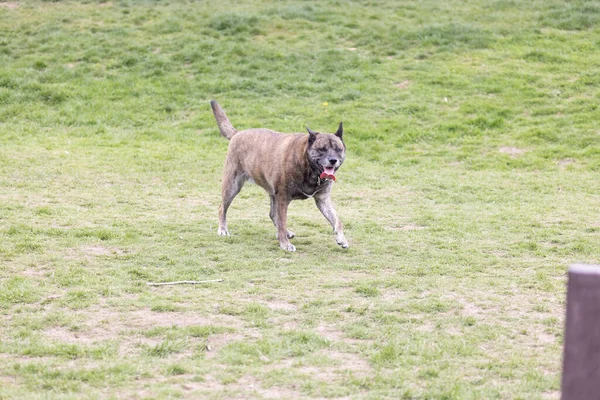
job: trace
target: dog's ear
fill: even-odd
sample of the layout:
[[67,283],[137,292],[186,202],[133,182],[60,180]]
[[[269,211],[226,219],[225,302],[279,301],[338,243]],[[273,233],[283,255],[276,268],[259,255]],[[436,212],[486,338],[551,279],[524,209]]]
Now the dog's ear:
[[343,125],[341,121],[339,125],[339,126],[335,134],[335,136],[339,137],[342,141],[343,139]]
[[311,128],[306,127],[307,130],[309,134],[309,136],[308,143],[310,147],[313,143],[314,143],[316,139],[316,134],[317,136],[318,132],[315,132],[310,129]]

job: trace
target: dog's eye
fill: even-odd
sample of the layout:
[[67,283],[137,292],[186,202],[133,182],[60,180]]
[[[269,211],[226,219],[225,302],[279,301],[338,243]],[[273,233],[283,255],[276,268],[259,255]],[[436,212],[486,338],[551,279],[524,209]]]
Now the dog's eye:
[[316,149],[320,152],[326,152],[327,150],[327,148],[323,147]]

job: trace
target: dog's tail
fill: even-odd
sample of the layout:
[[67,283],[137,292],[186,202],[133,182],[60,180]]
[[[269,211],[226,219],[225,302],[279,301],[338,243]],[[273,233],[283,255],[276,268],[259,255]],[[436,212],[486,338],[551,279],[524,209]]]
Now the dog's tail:
[[222,135],[229,140],[238,132],[233,126],[229,120],[221,106],[215,100],[211,100],[210,102],[217,124]]

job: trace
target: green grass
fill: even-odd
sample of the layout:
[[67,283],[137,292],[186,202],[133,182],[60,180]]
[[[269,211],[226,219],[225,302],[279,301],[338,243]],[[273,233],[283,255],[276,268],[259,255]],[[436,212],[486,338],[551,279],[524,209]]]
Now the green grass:
[[[559,397],[562,352],[566,269],[571,262],[600,263],[600,132],[597,121],[600,79],[600,7],[591,1],[303,1],[39,1],[0,2],[0,398],[271,398],[542,399]],[[218,132],[207,101],[218,99],[237,128],[266,127],[291,133],[310,128],[330,132],[343,120],[348,153],[332,195],[351,245],[347,251],[338,248],[329,227],[312,202],[293,202],[288,221],[298,253],[280,251],[268,213],[268,198],[257,186],[246,186],[229,211],[230,238],[216,236],[220,179],[227,143]],[[148,287],[147,282],[219,279],[224,282],[192,286]]]

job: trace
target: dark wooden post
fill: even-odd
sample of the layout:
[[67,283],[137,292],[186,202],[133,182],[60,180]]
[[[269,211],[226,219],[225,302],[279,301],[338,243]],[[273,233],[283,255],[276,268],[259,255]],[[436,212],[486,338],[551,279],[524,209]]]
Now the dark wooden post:
[[562,385],[562,400],[595,400],[600,399],[600,265],[590,265],[576,264],[570,266],[568,276],[567,298]]

